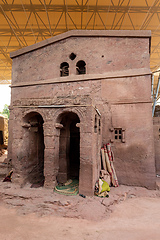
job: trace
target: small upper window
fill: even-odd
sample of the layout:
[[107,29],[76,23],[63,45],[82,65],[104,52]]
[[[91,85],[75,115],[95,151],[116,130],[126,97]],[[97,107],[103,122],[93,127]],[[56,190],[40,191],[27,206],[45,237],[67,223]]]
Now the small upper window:
[[84,74],[86,74],[86,64],[83,60],[79,60],[81,61],[78,61],[76,65],[77,75]]
[[75,54],[72,52],[69,56],[69,57],[72,61],[76,58],[76,54]]
[[61,77],[66,76],[70,75],[69,74],[69,64],[66,62],[62,62],[64,63],[61,63],[60,67],[61,71],[60,69],[60,75]]

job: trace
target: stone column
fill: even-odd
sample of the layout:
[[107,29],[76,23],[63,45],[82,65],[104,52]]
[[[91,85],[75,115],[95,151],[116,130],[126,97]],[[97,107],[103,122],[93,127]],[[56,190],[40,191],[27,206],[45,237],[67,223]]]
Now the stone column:
[[83,124],[81,123],[77,125],[80,127],[80,167],[79,186],[79,193],[82,194],[90,196],[93,196],[94,192],[93,174],[94,172],[93,165],[92,148],[93,150],[92,137],[92,125],[90,121],[90,126],[86,123]]
[[55,156],[54,158],[55,152],[55,142],[54,129],[52,121],[48,121],[43,124],[44,134],[44,143],[45,147],[44,154],[44,173],[45,179],[44,186],[48,188],[54,188],[54,186],[56,183],[56,179],[55,174],[56,170],[55,163]]
[[23,166],[23,162],[25,165],[26,160],[25,151],[23,143],[25,140],[23,134],[22,120],[21,122],[22,116],[21,111],[22,110],[14,108],[16,109],[12,109],[10,114],[9,131],[9,153],[8,157],[12,160],[13,174],[13,182],[17,183],[21,185],[25,184],[25,174]]

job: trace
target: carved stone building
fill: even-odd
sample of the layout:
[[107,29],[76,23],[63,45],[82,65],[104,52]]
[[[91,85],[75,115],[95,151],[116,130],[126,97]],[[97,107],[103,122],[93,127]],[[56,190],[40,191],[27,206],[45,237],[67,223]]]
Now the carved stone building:
[[21,184],[29,183],[44,182],[44,186],[53,188],[57,181],[64,182],[68,179],[74,177],[79,177],[79,190],[81,194],[93,195],[95,183],[99,176],[99,172],[101,167],[100,150],[104,143],[111,142],[115,157],[115,167],[120,184],[143,186],[150,188],[155,188],[155,169],[152,112],[151,95],[151,76],[149,60],[150,41],[151,35],[150,31],[120,31],[76,30],[70,31],[17,51],[10,54],[13,61],[9,131],[9,156],[12,160],[14,169],[13,180]]

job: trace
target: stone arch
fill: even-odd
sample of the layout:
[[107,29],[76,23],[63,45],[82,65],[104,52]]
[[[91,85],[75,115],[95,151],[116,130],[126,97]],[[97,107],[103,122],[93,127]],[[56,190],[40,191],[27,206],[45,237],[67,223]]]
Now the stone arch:
[[67,112],[72,112],[76,114],[77,114],[78,118],[79,117],[81,124],[84,120],[84,116],[85,118],[84,111],[85,106],[84,108],[74,107],[68,107],[64,108],[58,108],[54,113],[53,117],[55,120],[56,125],[58,122],[58,124],[60,123],[62,114],[65,114]]
[[62,62],[60,65],[60,77],[67,76],[69,75],[69,64],[66,62]]
[[78,61],[76,65],[76,69],[77,75],[86,74],[86,65],[85,61],[81,60],[79,61]]
[[24,115],[23,120],[23,144],[22,144],[24,152],[22,162],[21,161],[22,169],[22,173],[25,177],[25,181],[31,183],[33,187],[36,186],[42,186],[44,183],[44,140],[43,125],[44,121],[42,115],[36,111],[29,111]]
[[58,115],[57,120],[57,126],[60,130],[59,135],[59,154],[58,152],[59,161],[58,166],[59,164],[59,169],[57,177],[58,182],[64,183],[65,182],[69,179],[71,179],[75,178],[79,179],[80,159],[80,130],[77,124],[80,123],[80,119],[76,112],[70,111],[63,111]]

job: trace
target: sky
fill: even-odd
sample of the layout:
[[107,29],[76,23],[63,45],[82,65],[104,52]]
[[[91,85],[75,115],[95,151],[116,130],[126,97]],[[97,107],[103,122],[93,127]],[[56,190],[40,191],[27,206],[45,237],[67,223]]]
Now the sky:
[[0,111],[2,111],[4,107],[5,104],[10,105],[11,88],[9,86],[11,85],[5,84],[0,84]]

